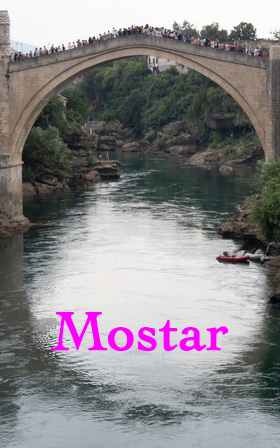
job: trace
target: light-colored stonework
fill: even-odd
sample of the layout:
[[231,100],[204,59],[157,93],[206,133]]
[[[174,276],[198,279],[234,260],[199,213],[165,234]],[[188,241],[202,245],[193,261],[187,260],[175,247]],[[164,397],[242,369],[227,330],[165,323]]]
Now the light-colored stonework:
[[272,46],[270,58],[252,57],[188,44],[170,39],[138,35],[114,39],[66,51],[35,58],[9,63],[8,57],[9,41],[9,25],[7,12],[1,11],[0,16],[0,111],[1,115],[0,130],[0,215],[10,218],[22,215],[21,178],[22,150],[27,137],[37,117],[53,96],[79,75],[99,65],[123,58],[153,54],[160,58],[169,59],[201,73],[215,82],[227,91],[244,110],[254,127],[260,139],[266,158],[280,157],[280,95],[279,91],[280,61],[280,47]]

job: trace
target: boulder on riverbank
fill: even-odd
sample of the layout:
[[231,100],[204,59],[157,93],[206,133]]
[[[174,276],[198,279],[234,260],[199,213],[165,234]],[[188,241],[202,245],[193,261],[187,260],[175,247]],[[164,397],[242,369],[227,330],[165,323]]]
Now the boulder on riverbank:
[[270,271],[271,274],[269,283],[270,291],[270,302],[275,305],[279,305],[280,307],[280,257],[278,257],[274,259],[266,262],[263,266]]
[[116,138],[112,136],[99,136],[96,147],[97,150],[104,151],[115,151],[116,149]]
[[172,146],[168,148],[166,152],[174,156],[190,156],[195,153],[196,149],[196,147],[197,146],[189,144],[191,145],[184,145]]
[[98,161],[92,167],[77,173],[71,173],[64,178],[59,179],[55,176],[47,175],[42,176],[39,181],[35,181],[34,184],[28,183],[23,183],[23,197],[26,198],[39,194],[48,194],[57,191],[62,191],[67,192],[73,190],[83,189],[88,187],[92,184],[104,180],[116,179],[120,177],[120,172],[119,167],[121,166],[121,162],[117,161]]
[[22,186],[23,197],[31,197],[36,195],[37,193],[34,187],[31,183],[23,183]]
[[220,174],[224,176],[228,176],[232,174],[233,170],[234,169],[230,166],[224,165],[222,165],[219,169]]
[[0,239],[4,239],[9,238],[14,235],[17,234],[27,231],[30,226],[30,223],[28,219],[23,216],[15,217],[9,220],[5,217],[0,214]]
[[170,136],[175,136],[183,132],[185,128],[185,123],[182,121],[174,121],[168,124],[163,127],[162,132]]
[[95,169],[100,177],[101,181],[102,180],[116,179],[120,177],[119,167],[121,166],[121,162],[116,160],[112,161],[106,161],[96,162],[95,167]]
[[[202,152],[194,154],[188,161],[190,165],[196,166],[202,168],[223,167],[220,171],[221,174],[226,175],[233,174],[238,167],[242,165],[254,165],[258,160],[263,159],[264,155],[262,148],[258,146],[253,146],[248,145],[244,146],[232,147],[230,148],[209,150]],[[230,167],[231,169],[225,168]]]
[[136,142],[129,143],[125,143],[121,148],[122,152],[140,152],[141,150],[141,145],[139,141],[134,141]]
[[254,202],[260,198],[260,194],[256,194],[244,200],[246,201],[241,205],[239,212],[229,221],[224,223],[217,227],[217,232],[221,235],[226,238],[232,238],[234,239],[254,241],[261,244],[265,243],[264,239],[261,234],[257,225],[251,218],[251,212]]
[[192,156],[188,161],[189,164],[200,168],[209,168],[213,166],[218,166],[220,161],[224,158],[221,151],[206,151],[204,152],[198,153]]

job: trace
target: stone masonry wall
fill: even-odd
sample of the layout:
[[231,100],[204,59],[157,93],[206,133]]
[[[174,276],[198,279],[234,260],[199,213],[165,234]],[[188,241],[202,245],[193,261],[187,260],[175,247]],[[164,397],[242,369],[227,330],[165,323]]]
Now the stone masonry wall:
[[280,46],[272,46],[270,52],[268,71],[267,94],[267,147],[269,158],[280,158]]

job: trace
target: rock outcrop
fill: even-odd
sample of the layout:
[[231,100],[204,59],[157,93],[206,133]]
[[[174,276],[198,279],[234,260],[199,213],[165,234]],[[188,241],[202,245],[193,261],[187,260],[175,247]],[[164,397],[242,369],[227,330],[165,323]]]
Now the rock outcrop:
[[256,194],[246,199],[244,203],[242,204],[238,213],[229,221],[224,223],[217,228],[217,232],[221,235],[226,238],[230,238],[242,240],[246,240],[255,241],[259,243],[265,243],[264,239],[261,234],[257,225],[251,218],[251,212],[253,205],[253,203],[259,199],[260,195]]
[[173,122],[172,122],[163,127],[162,132],[166,134],[171,136],[175,136],[181,133],[185,130],[185,123],[182,121],[175,121]]
[[123,144],[122,149],[121,147],[122,152],[141,152],[141,145],[139,141],[134,141],[136,142],[128,143]]
[[104,151],[115,151],[117,146],[116,143],[116,138],[113,136],[99,136],[96,147],[97,150]]
[[192,156],[188,161],[190,165],[196,166],[202,168],[218,167],[219,168],[223,166],[223,168],[219,170],[221,174],[226,175],[233,174],[238,166],[245,165],[254,165],[256,162],[264,157],[264,154],[262,148],[256,146],[252,147],[248,145],[248,146],[237,147],[233,147],[229,149],[224,150],[220,149],[209,150],[202,152],[197,153]]
[[16,234],[22,233],[26,231],[27,231],[30,226],[30,223],[28,219],[23,216],[17,217],[12,218],[14,219],[7,220],[7,218],[0,215],[0,239],[8,238]]
[[92,168],[89,168],[84,172],[73,173],[62,180],[60,180],[53,176],[43,176],[39,181],[35,181],[33,185],[29,183],[23,183],[23,197],[25,198],[39,194],[48,194],[57,191],[62,191],[67,192],[73,190],[83,189],[88,187],[92,184],[104,180],[116,179],[120,177],[120,172],[119,167],[121,166],[121,162],[117,161],[97,161]]
[[224,176],[228,176],[232,174],[233,170],[234,169],[230,166],[224,165],[222,165],[219,169],[220,174]]

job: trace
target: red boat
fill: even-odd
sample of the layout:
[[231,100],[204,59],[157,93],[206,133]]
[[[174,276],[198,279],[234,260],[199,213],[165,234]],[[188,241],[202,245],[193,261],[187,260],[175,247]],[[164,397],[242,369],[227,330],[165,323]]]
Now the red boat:
[[220,262],[237,263],[248,263],[249,257],[249,255],[244,255],[240,256],[232,254],[228,254],[226,255],[224,254],[223,256],[219,256],[215,258]]

